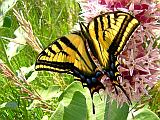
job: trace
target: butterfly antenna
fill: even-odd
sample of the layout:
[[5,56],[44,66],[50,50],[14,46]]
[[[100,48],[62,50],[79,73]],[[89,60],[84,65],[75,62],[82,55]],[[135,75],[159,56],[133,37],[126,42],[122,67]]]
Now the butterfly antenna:
[[120,88],[123,92],[127,98],[130,105],[132,105],[132,103],[129,97],[124,89],[121,85],[117,84],[114,83],[114,85]]
[[116,94],[118,95],[118,91],[115,84],[113,84],[113,85],[115,89]]

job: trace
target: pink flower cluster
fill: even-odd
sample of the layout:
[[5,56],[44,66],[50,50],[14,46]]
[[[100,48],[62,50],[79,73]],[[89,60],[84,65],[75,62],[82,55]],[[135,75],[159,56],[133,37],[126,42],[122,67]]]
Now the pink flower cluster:
[[[160,20],[160,3],[157,2],[159,1],[153,0],[118,0],[120,1],[114,0],[79,0],[80,5],[82,10],[81,12],[81,16],[84,20],[84,21],[88,23],[90,21],[96,16],[103,13],[108,12],[116,11],[118,10],[132,13],[135,17],[140,23],[140,25],[128,42],[124,49],[118,57],[119,63],[120,61],[120,67],[119,65],[118,69],[122,76],[120,79],[120,84],[121,84],[132,101],[136,101],[140,99],[142,95],[147,94],[148,94],[148,88],[152,88],[160,78],[160,51],[158,48],[159,44],[156,44],[157,40],[158,42],[158,37],[160,37],[160,21],[158,24],[158,20]],[[107,94],[111,96],[112,98],[117,100],[120,104],[127,101],[126,97],[122,91],[119,91],[119,94],[117,95],[112,84],[107,81],[109,80],[107,80],[103,82],[103,84],[107,84],[106,90]]]

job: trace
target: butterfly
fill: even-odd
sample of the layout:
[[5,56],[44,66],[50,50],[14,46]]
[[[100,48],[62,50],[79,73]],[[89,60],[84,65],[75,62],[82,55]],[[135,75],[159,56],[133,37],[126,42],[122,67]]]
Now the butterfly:
[[126,12],[118,11],[113,12],[108,12],[95,17],[86,25],[80,21],[80,25],[81,31],[76,31],[68,35],[63,36],[57,39],[41,52],[38,57],[35,64],[35,69],[39,71],[40,70],[53,71],[53,72],[66,73],[71,74],[79,79],[84,87],[88,87],[90,91],[93,100],[93,94],[101,89],[105,89],[105,87],[101,81],[101,79],[105,76],[109,77],[112,83],[115,88],[116,93],[118,94],[116,87],[120,88],[126,96],[129,101],[131,100],[121,85],[118,80],[119,73],[117,68],[119,65],[117,57],[123,49],[127,42],[130,38],[132,34],[139,25],[140,24],[138,20],[130,14]]

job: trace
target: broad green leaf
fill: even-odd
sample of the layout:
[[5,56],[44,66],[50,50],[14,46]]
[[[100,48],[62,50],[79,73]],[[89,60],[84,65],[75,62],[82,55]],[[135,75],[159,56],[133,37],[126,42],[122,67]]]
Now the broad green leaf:
[[[98,94],[94,96],[94,100],[96,113],[96,120],[126,120],[128,115],[129,107],[127,104],[125,104],[121,107],[119,107],[115,101],[110,102],[112,101],[108,99],[110,98],[108,96],[108,98],[103,94],[105,93],[103,93],[99,95]],[[100,100],[100,95],[101,95],[101,99]]]
[[76,91],[73,96],[72,100],[71,100],[69,105],[68,106],[64,106],[62,102],[59,105],[59,106],[55,112],[50,119],[53,120],[86,120],[87,118],[87,109],[86,100],[85,96],[81,93],[82,92]]
[[[59,97],[60,103],[54,114],[52,115],[51,120],[76,120],[74,119],[79,120],[84,120],[88,117],[88,113],[87,111],[88,107],[86,103],[88,102],[85,102],[91,99],[89,99],[87,100],[85,95],[84,97],[85,92],[89,93],[88,92],[85,88],[84,90],[80,82],[74,82],[68,86],[60,97],[60,99]],[[90,94],[87,95],[90,96]],[[90,110],[90,107],[89,108]]]
[[68,86],[61,96],[60,95],[60,99],[59,99],[64,106],[68,106],[72,100],[73,98],[74,93],[78,91],[80,92],[85,96],[86,100],[84,101],[82,101],[87,103],[87,113],[90,119],[91,117],[92,119],[93,112],[92,105],[92,101],[90,93],[88,89],[89,88],[84,87],[83,89],[81,82],[76,81],[74,82]]
[[85,88],[84,90],[80,82],[74,81],[76,82],[71,83],[65,90],[61,95],[59,98],[59,102],[60,100],[61,102],[64,106],[68,106],[70,103],[73,97],[74,93],[74,92],[79,91],[83,93],[87,92],[85,90]]
[[127,120],[160,120],[160,119],[155,113],[150,110],[146,108],[141,108],[143,109],[140,109],[137,111],[131,114],[134,114],[132,116],[130,115]]
[[93,117],[97,118],[94,120],[104,120],[105,112],[105,101],[106,97],[105,99],[106,96],[104,96],[103,92],[100,94],[95,94],[94,97],[93,102],[94,100],[95,108],[95,114],[97,114]]
[[129,106],[127,104],[123,104],[123,106],[121,106],[121,107],[116,104],[118,103],[114,101],[112,102],[108,102],[108,100],[106,100],[105,115],[104,120],[126,120],[128,115],[129,110]]
[[64,110],[64,106],[60,103],[57,108],[55,112],[54,112],[49,120],[63,120]]

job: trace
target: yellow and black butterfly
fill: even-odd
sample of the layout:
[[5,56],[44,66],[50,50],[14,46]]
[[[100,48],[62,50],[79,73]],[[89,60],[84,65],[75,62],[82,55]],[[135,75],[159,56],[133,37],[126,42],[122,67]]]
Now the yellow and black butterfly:
[[104,75],[108,76],[111,80],[116,90],[116,85],[121,89],[129,100],[130,100],[125,91],[118,81],[116,77],[120,75],[117,69],[118,64],[117,63],[117,57],[124,47],[126,43],[139,24],[138,20],[128,13],[120,11],[110,12],[100,15],[96,17],[86,26],[82,23],[80,23],[81,31],[74,32],[68,35],[61,37],[57,39],[52,43],[44,50],[40,53],[37,59],[35,69],[38,70],[44,70],[62,73],[68,73],[73,75],[79,78],[82,83],[82,85],[88,87],[90,91],[92,97],[95,92],[99,92],[100,89],[105,89],[104,85],[101,83],[101,79]]

